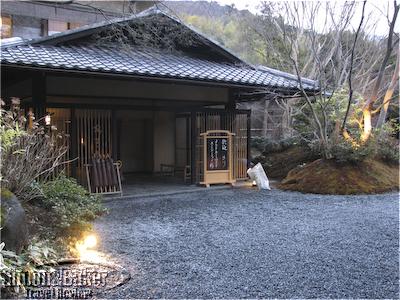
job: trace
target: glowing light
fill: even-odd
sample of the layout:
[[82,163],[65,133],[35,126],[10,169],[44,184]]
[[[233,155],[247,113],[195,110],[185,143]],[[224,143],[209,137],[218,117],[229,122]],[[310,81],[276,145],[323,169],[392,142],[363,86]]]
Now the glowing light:
[[253,180],[252,185],[254,186],[258,185],[257,184],[255,180]]
[[48,126],[51,124],[51,117],[49,114],[45,116],[45,125]]
[[84,241],[84,246],[85,244],[88,249],[95,247],[97,244],[97,239],[94,235],[90,235],[86,237]]
[[80,253],[79,260],[80,258],[80,262],[95,263],[104,263],[105,261],[100,252],[93,250],[85,250],[84,252]]
[[97,244],[97,237],[94,235],[88,235],[82,240],[84,241],[78,241],[75,246],[76,250],[77,253],[81,262],[100,263],[104,262],[104,258],[102,257],[101,253],[93,249]]
[[368,109],[364,109],[366,110],[363,110],[364,124],[364,128],[363,133],[361,137],[361,139],[364,143],[368,139],[371,133],[372,129],[372,120],[371,113]]

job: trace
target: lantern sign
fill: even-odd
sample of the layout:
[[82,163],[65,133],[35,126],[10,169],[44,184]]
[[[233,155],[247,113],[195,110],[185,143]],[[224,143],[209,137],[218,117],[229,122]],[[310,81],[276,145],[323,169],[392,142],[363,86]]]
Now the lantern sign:
[[234,183],[233,177],[232,149],[232,137],[234,134],[225,130],[211,130],[201,134],[204,139],[204,181],[200,183],[208,187],[212,184],[223,183]]
[[207,140],[207,148],[206,152],[207,154],[207,170],[228,170],[228,157],[229,153],[228,148],[228,138],[226,137],[219,138],[209,137]]

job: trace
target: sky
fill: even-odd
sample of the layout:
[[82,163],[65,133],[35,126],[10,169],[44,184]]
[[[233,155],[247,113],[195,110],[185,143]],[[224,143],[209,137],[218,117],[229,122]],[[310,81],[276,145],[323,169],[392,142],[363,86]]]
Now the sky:
[[[369,22],[369,24],[376,23],[374,34],[380,36],[386,36],[388,31],[388,22],[386,16],[389,11],[389,17],[392,17],[393,9],[393,1],[377,0],[367,0],[365,11],[366,19],[365,17],[365,22]],[[229,5],[234,4],[236,8],[241,9],[246,9],[255,14],[259,11],[258,7],[262,0],[214,0],[222,5]],[[357,9],[355,14],[352,20],[351,25],[353,28],[357,28],[361,18],[361,13],[362,1],[358,1],[359,3],[359,9]],[[400,31],[399,19],[396,25],[396,32]],[[322,25],[324,21],[321,13],[321,17],[318,22]],[[337,1],[338,4],[345,2],[343,1]],[[278,0],[271,0],[274,1],[280,1]],[[288,0],[291,1],[297,1],[295,0]],[[331,3],[334,1],[328,1]],[[324,2],[329,2],[327,1],[321,1]]]

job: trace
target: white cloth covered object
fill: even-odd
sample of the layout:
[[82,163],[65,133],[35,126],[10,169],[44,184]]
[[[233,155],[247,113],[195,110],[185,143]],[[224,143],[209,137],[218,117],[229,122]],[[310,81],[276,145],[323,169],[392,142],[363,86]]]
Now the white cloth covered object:
[[251,179],[252,180],[256,182],[258,188],[260,189],[264,189],[271,190],[267,176],[260,162],[253,167],[248,169],[247,172],[247,173]]

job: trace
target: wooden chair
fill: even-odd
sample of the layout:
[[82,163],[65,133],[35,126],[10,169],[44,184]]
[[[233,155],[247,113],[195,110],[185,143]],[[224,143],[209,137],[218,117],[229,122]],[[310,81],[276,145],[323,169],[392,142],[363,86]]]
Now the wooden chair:
[[115,163],[109,156],[105,156],[95,155],[92,159],[92,164],[85,164],[89,192],[92,194],[120,194],[122,197],[122,189],[120,171],[121,163]]
[[175,175],[175,169],[176,169],[174,165],[166,164],[160,164],[160,175],[163,176],[171,176],[171,177]]
[[178,174],[183,174],[183,179],[185,183],[186,183],[191,180],[191,167],[188,165],[187,165],[183,167],[179,167],[174,165],[164,164],[160,164],[160,175],[163,176],[174,176]]

